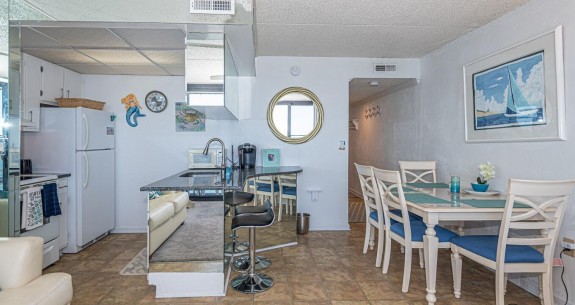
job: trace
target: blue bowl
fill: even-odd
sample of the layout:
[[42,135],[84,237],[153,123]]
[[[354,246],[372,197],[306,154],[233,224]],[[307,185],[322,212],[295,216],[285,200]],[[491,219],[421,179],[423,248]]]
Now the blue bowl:
[[485,184],[471,183],[472,189],[477,192],[484,192],[488,190],[489,184]]

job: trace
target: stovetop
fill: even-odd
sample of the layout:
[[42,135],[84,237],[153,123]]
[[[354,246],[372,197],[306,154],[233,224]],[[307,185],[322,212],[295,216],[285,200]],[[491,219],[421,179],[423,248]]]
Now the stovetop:
[[20,185],[23,186],[34,184],[41,183],[49,181],[54,180],[54,182],[58,179],[58,175],[37,174],[22,174],[24,175],[20,175]]

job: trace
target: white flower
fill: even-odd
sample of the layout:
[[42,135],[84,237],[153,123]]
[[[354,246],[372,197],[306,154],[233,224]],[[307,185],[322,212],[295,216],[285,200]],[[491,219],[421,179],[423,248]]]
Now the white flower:
[[478,181],[481,183],[485,183],[489,180],[495,177],[495,168],[493,164],[491,162],[487,161],[486,163],[483,163],[478,166],[480,177],[478,177]]

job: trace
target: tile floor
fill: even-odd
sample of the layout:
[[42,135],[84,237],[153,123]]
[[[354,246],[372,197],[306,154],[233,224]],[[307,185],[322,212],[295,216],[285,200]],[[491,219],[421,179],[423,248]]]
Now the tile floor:
[[[425,304],[425,271],[419,268],[417,254],[414,254],[410,290],[407,294],[401,292],[403,258],[395,242],[392,251],[392,264],[387,275],[381,274],[381,269],[375,267],[375,252],[371,251],[364,255],[362,251],[364,225],[351,223],[352,231],[326,232],[314,232],[298,237],[299,245],[265,253],[274,262],[266,272],[275,279],[275,285],[269,291],[255,295],[241,294],[229,289],[225,297],[154,299],[155,287],[147,285],[146,276],[122,276],[118,273],[146,244],[144,234],[113,234],[77,254],[66,254],[54,265],[45,269],[46,273],[63,271],[72,274],[74,289],[73,305],[98,304],[223,304],[324,305],[370,305],[416,305]],[[494,278],[492,272],[468,260],[464,260],[464,280],[461,300],[453,298],[450,260],[448,251],[440,251],[438,267],[438,304],[494,304]],[[506,303],[521,305],[540,304],[539,299],[510,283],[506,297]]]

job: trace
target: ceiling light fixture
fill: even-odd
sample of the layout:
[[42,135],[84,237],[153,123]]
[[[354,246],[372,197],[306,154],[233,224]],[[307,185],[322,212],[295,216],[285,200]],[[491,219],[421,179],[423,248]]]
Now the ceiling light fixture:
[[379,86],[379,82],[375,80],[371,81],[369,83],[370,88],[371,87],[375,87]]

